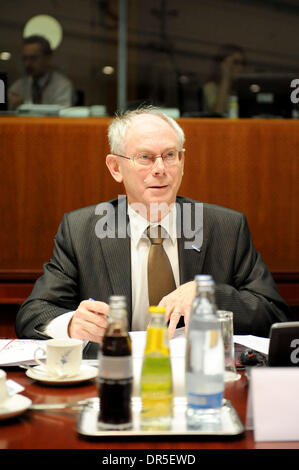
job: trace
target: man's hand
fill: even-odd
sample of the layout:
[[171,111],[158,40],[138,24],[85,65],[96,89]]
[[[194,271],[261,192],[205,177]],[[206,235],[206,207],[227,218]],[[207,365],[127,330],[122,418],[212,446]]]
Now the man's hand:
[[101,343],[106,328],[108,323],[107,319],[109,312],[109,305],[103,302],[90,300],[83,300],[80,304],[70,322],[68,329],[70,337]]
[[187,331],[188,325],[190,312],[192,303],[195,296],[196,290],[196,285],[195,281],[191,281],[180,286],[175,290],[166,296],[162,298],[159,304],[160,307],[165,307],[166,311],[166,321],[170,320],[169,321],[169,337],[172,338],[175,331],[177,325],[181,316],[184,316],[185,328]]

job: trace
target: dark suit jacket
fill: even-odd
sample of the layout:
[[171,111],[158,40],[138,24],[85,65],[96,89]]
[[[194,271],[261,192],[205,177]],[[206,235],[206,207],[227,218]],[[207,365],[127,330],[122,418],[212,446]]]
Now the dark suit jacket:
[[[132,314],[131,291],[130,240],[128,236],[121,238],[114,236],[114,228],[118,228],[118,221],[120,217],[128,223],[126,197],[110,201],[112,207],[116,209],[116,219],[108,211],[104,219],[100,220],[107,231],[108,237],[100,239],[96,234],[96,228],[100,218],[96,213],[97,206],[92,206],[66,213],[56,235],[52,259],[44,265],[44,273],[37,281],[31,294],[21,307],[16,318],[16,331],[19,338],[43,338],[42,327],[55,317],[68,311],[75,310],[81,301],[90,298],[108,302],[111,294],[126,295],[128,302],[129,326]],[[230,310],[234,312],[234,334],[249,334],[268,337],[271,323],[288,320],[288,307],[279,295],[271,275],[253,245],[245,216],[235,211],[218,206],[203,203],[203,242],[200,251],[184,248],[184,232],[178,240],[178,250],[181,284],[193,280],[195,275],[201,273],[213,275],[216,285],[216,302],[219,309]],[[180,205],[187,202],[194,208],[195,201],[178,196],[177,201]]]

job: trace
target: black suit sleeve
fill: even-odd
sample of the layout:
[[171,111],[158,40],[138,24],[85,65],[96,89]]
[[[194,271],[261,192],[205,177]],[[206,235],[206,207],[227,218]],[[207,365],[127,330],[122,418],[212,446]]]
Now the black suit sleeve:
[[64,216],[54,241],[54,248],[52,257],[50,261],[44,265],[44,273],[36,282],[32,292],[23,304],[18,312],[15,325],[17,336],[23,338],[30,338],[43,339],[46,337],[42,331],[44,326],[48,324],[51,320],[64,313],[75,310],[79,304],[78,293],[78,272],[76,260],[72,246],[67,217]]
[[289,321],[289,311],[288,307],[279,294],[271,275],[253,244],[245,216],[242,215],[239,229],[236,240],[233,267],[233,278],[231,283],[216,283],[216,302],[219,309],[230,310],[234,312],[234,330],[235,334],[250,334],[258,336],[268,337],[271,325],[276,322]]

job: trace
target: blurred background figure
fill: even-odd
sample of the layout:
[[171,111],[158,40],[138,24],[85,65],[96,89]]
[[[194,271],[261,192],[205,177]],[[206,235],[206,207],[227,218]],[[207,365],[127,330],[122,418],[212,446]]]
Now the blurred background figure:
[[203,101],[204,111],[214,113],[225,114],[228,110],[230,96],[234,94],[233,85],[234,80],[243,72],[245,64],[245,58],[243,49],[235,45],[228,45],[223,46],[215,57],[213,62],[212,71],[208,80],[203,86]]
[[9,89],[8,96],[9,108],[13,110],[22,104],[26,103],[45,104],[53,104],[63,106],[72,106],[74,99],[74,89],[71,81],[60,72],[53,70],[52,63],[52,50],[49,41],[42,36],[35,35],[24,38],[22,56],[24,67],[25,75],[13,83]]

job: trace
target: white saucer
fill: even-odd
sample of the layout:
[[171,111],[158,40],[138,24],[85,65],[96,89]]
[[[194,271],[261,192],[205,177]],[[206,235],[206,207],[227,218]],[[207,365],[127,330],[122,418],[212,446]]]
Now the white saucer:
[[91,366],[83,365],[80,368],[80,369],[78,374],[71,377],[67,377],[61,378],[51,376],[46,373],[44,369],[40,366],[36,366],[31,368],[26,371],[27,376],[38,381],[47,383],[52,384],[68,384],[77,383],[85,381],[92,379],[96,377],[98,372],[96,368]]
[[21,395],[16,394],[11,397],[7,399],[4,403],[0,404],[0,420],[9,418],[20,414],[27,410],[32,403],[32,401],[28,398],[22,395]]

